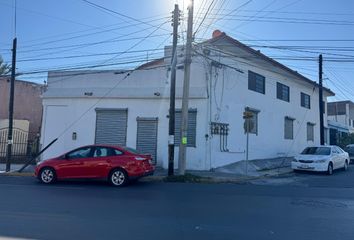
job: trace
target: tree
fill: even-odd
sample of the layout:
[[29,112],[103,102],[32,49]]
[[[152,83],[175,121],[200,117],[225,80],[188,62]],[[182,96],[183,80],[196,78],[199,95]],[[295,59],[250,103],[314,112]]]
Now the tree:
[[350,133],[352,134],[342,134],[338,139],[338,143],[337,141],[338,146],[343,147],[341,148],[345,148],[347,145],[352,144],[354,143],[354,133]]
[[10,65],[5,63],[0,55],[0,76],[3,75],[5,75],[11,72],[11,67]]

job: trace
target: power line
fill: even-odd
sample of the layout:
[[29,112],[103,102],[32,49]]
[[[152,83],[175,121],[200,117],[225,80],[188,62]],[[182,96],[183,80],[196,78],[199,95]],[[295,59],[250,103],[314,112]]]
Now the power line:
[[[90,54],[74,55],[58,57],[37,58],[29,58],[21,59],[17,60],[17,62],[40,61],[58,59],[65,59],[78,58],[87,57],[100,56],[104,56],[109,55],[120,54],[124,52],[122,51],[120,52],[110,52],[102,53]],[[136,50],[133,51],[125,52],[126,53],[132,53],[145,52],[161,50],[164,50],[164,48],[156,48],[152,49]]]
[[208,8],[202,19],[199,24],[199,25],[196,29],[193,35],[194,37],[195,35],[198,31],[201,26],[205,20],[207,15],[208,15],[211,8],[215,0],[211,0],[213,1],[210,3]]
[[[50,41],[42,42],[30,45],[21,46],[22,50],[24,48],[34,47],[37,46],[41,46],[53,43],[57,43],[62,41],[66,41],[78,38],[80,38],[95,35],[103,33],[111,32],[114,30],[118,30],[131,27],[134,26],[141,25],[139,24],[131,24],[129,25],[121,26],[107,29],[90,33],[82,34],[70,37],[63,38],[59,39],[52,40]],[[165,17],[164,18],[160,18],[155,20],[155,21],[159,21],[164,19],[168,19]],[[121,36],[126,36],[126,34],[122,34]],[[140,32],[142,31],[138,31],[136,32]],[[151,26],[154,27],[155,29],[155,26]],[[146,28],[148,29],[152,28],[150,27],[151,28]],[[145,28],[144,30],[146,30]]]
[[[107,8],[103,6],[97,4],[87,0],[81,0],[84,2],[90,5],[107,11],[131,20],[138,22],[142,24],[147,25],[160,29],[160,27],[151,24],[129,16],[118,12]],[[164,30],[170,32],[169,30],[163,29]]]
[[[39,48],[37,49],[19,51],[22,53],[36,52],[52,50],[59,49],[63,49],[77,47],[86,47],[98,45],[107,43],[111,43],[125,41],[136,40],[146,37],[144,36],[129,38],[123,38],[120,36],[121,37],[117,37],[106,40],[93,42],[77,44],[60,46],[56,47]],[[171,34],[160,34],[151,36],[152,37],[159,37],[169,35]],[[139,32],[145,31],[148,29],[143,29],[145,30],[140,30],[131,34],[123,35],[126,36],[127,36],[135,34]]]

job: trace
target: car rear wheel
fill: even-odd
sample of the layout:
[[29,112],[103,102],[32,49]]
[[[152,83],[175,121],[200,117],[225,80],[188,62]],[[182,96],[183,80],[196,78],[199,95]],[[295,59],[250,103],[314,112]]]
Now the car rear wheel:
[[56,174],[54,169],[46,167],[42,168],[39,175],[39,179],[42,183],[49,184],[54,183],[56,180]]
[[328,175],[332,175],[333,173],[333,164],[331,163],[329,163],[327,173]]
[[348,161],[346,160],[344,164],[343,170],[346,171],[348,170]]
[[128,180],[128,176],[126,172],[122,169],[114,169],[110,174],[109,179],[110,183],[114,186],[123,186],[127,184]]

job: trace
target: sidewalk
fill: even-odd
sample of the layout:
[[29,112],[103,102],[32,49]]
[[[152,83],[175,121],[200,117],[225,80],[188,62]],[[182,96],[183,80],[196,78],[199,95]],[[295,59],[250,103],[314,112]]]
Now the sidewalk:
[[[185,171],[192,176],[200,177],[197,182],[224,183],[236,183],[243,182],[256,179],[268,177],[273,177],[283,175],[292,172],[290,165],[292,158],[276,158],[272,159],[263,159],[248,161],[249,162],[242,161],[211,170],[212,171]],[[143,179],[143,181],[149,181],[153,180],[158,181],[164,181],[167,174],[167,169],[157,168],[154,175]],[[178,170],[175,170],[175,175],[178,175]]]
[[[280,176],[292,172],[290,165],[292,158],[276,158],[272,159],[264,159],[248,161],[249,162],[242,161],[207,171],[198,171],[194,170],[186,171],[186,177],[178,176],[178,170],[175,170],[175,177],[171,178],[167,178],[167,169],[157,168],[153,176],[149,176],[141,179],[141,181],[172,181],[188,182],[211,183],[239,183],[262,178]],[[0,174],[20,176],[32,176],[34,171],[35,166],[31,165],[24,169],[22,173],[16,172],[24,165],[20,164],[11,164],[11,169],[10,173],[5,173],[6,164],[0,163]]]
[[[24,164],[11,164],[10,174],[11,173],[12,173],[16,172],[24,166]],[[34,170],[35,166],[33,165],[29,165],[29,166],[25,168],[22,172],[23,173],[34,173]],[[5,169],[6,171],[6,164],[4,163],[0,163],[0,174],[4,174],[5,173],[6,175]]]

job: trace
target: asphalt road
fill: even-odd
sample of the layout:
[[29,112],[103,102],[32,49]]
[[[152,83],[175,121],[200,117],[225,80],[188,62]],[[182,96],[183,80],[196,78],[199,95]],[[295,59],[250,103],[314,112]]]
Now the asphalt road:
[[196,184],[139,182],[124,188],[114,188],[102,183],[93,182],[87,183],[76,182],[60,183],[50,186],[43,185],[29,177],[10,177],[0,176],[0,237],[39,239],[188,239],[294,239],[298,240],[311,239],[339,239],[337,240],[354,239],[354,166],[347,172],[337,172],[332,176],[305,173],[291,174],[285,177],[254,181],[246,184]]

